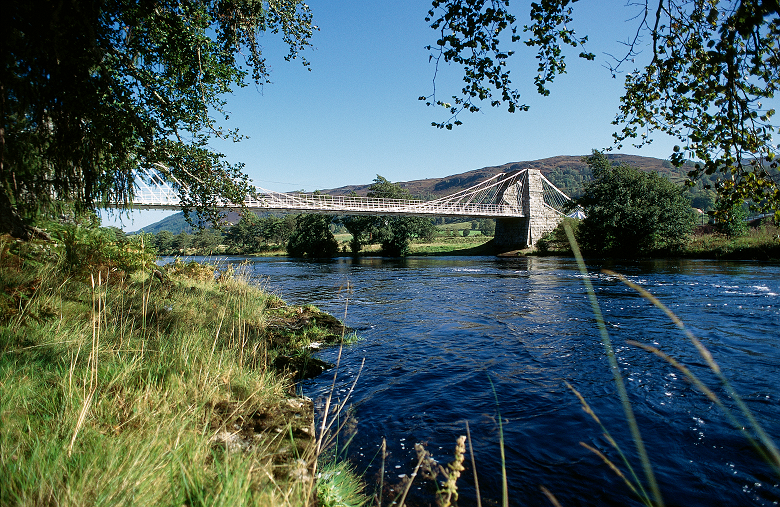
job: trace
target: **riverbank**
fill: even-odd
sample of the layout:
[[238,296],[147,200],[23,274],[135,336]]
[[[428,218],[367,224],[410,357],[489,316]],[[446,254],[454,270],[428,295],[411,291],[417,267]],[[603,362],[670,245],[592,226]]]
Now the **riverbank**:
[[[651,258],[674,258],[730,260],[780,261],[780,229],[768,219],[751,223],[742,235],[731,237],[721,233],[714,227],[710,225],[705,225],[697,227],[682,247],[671,251],[663,250],[648,252],[644,257]],[[538,242],[536,250],[527,252],[533,255],[559,255],[572,256],[572,251],[564,231],[559,227]]]
[[[661,251],[650,253],[650,258],[676,258],[738,260],[780,260],[780,230],[769,221],[751,225],[743,236],[731,237],[718,233],[710,226],[699,226],[682,248],[674,251]],[[432,256],[443,255],[466,256],[498,255],[507,256],[530,255],[572,255],[571,249],[562,230],[548,236],[538,243],[536,248],[506,251],[498,251],[491,246],[492,236],[475,235],[466,237],[458,236],[438,236],[433,242],[413,241],[410,245],[409,256]],[[283,245],[248,255],[259,257],[284,257],[288,255]],[[363,247],[357,256],[382,256],[380,244],[370,244]],[[347,241],[341,240],[339,257],[354,256],[349,250]],[[199,252],[193,251],[189,255],[195,255]]]
[[0,437],[0,505],[114,505],[123,503],[174,506],[204,504],[283,506],[312,505],[323,482],[315,485],[316,441],[312,401],[294,394],[294,377],[310,366],[322,368],[307,352],[313,342],[335,343],[349,332],[341,323],[311,306],[292,306],[248,283],[239,270],[181,262],[158,269],[153,254],[137,243],[113,244],[91,234],[58,242],[20,243],[7,236],[0,238],[0,416],[3,427]]
[[[449,236],[437,237],[434,241],[424,242],[411,242],[409,255],[417,256],[422,255],[487,255],[486,251],[481,249],[493,238],[489,236],[476,235],[467,237]],[[278,248],[252,254],[250,256],[265,257],[273,257],[288,256],[285,249],[281,244]],[[381,244],[370,244],[363,247],[357,256],[381,256]],[[341,250],[337,256],[354,256],[349,250],[347,243],[340,243]]]

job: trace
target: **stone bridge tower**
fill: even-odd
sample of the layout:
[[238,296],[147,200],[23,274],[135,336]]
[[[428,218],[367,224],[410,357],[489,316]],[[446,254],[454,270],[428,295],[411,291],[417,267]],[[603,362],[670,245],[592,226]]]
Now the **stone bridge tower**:
[[535,169],[528,169],[527,178],[502,190],[500,194],[500,202],[518,208],[524,216],[515,218],[496,218],[496,228],[494,242],[495,246],[504,249],[522,248],[533,247],[538,240],[546,233],[554,229],[564,217],[544,202],[544,187],[541,172]]

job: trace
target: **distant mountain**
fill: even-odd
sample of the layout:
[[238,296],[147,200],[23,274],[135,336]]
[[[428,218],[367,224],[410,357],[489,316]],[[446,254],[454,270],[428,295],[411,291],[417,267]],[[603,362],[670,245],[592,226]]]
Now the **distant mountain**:
[[[183,212],[179,212],[150,225],[145,226],[136,232],[154,233],[155,234],[163,230],[169,231],[175,235],[181,232],[187,232],[192,234],[196,231],[187,222]],[[225,223],[230,224],[234,224],[238,222],[240,218],[240,214],[233,212],[229,212],[225,217]],[[264,216],[268,214],[265,213],[259,216]]]
[[187,232],[192,233],[193,231],[190,225],[187,223],[183,212],[180,212],[173,215],[166,217],[159,221],[153,224],[145,226],[136,232],[140,232],[151,233],[156,234],[163,230],[171,231],[174,235],[182,232]]
[[[499,166],[487,167],[441,178],[432,178],[398,183],[413,195],[425,199],[445,196],[470,187],[499,173],[521,170],[528,168],[539,169],[553,184],[570,197],[575,197],[582,193],[582,184],[590,178],[590,169],[580,156],[557,156],[541,160],[509,163]],[[616,163],[624,163],[647,172],[655,171],[667,176],[674,181],[679,182],[685,178],[688,169],[675,169],[669,161],[648,157],[618,154],[607,154],[608,159]],[[357,195],[366,195],[370,184],[353,185],[321,191],[325,194],[336,195],[345,195],[354,191]]]
[[[588,181],[591,177],[590,169],[584,161],[582,156],[558,156],[534,161],[508,163],[500,166],[491,166],[441,178],[432,178],[397,183],[417,198],[430,199],[448,195],[470,187],[497,174],[529,168],[538,169],[558,188],[570,197],[576,197],[581,194],[583,183]],[[668,161],[655,158],[620,154],[606,154],[607,158],[616,163],[623,163],[647,172],[655,171],[679,183],[685,179],[688,168],[677,169]],[[162,230],[167,230],[175,234],[183,231],[192,232],[191,227],[187,224],[183,213],[178,213],[142,229],[145,232],[156,233]],[[346,195],[354,192],[358,195],[365,196],[371,183],[362,185],[351,185],[328,190],[321,190],[322,194],[335,195]],[[230,213],[225,219],[230,223],[236,223],[240,217],[235,213]]]

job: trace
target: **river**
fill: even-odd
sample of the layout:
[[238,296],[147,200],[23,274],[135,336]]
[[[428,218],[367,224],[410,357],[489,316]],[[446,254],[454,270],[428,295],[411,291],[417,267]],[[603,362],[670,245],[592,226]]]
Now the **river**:
[[[334,397],[343,399],[357,375],[348,427],[357,431],[348,446],[340,449],[372,485],[379,483],[381,441],[387,438],[384,483],[399,483],[417,464],[414,443],[422,443],[440,464],[451,461],[456,439],[470,426],[482,505],[500,505],[502,493],[500,433],[502,429],[510,505],[550,505],[540,489],[544,485],[564,506],[641,505],[622,479],[581,442],[603,453],[625,471],[618,454],[566,384],[580,392],[628,458],[638,476],[643,475],[583,279],[573,258],[429,257],[391,259],[369,258],[313,261],[273,258],[250,259],[250,270],[256,282],[293,304],[314,304],[341,318],[358,333],[360,341],[343,348]],[[661,311],[595,263],[588,267],[634,412],[666,505],[777,505],[780,500],[780,478],[760,458],[742,434],[731,426],[722,410],[693,387],[683,374],[656,356],[626,343],[628,339],[652,345],[686,365],[743,420],[735,405],[687,337]],[[780,439],[780,264],[683,260],[654,260],[605,266],[627,276],[667,305],[702,342],[767,433]],[[333,370],[301,384],[300,391],[321,403],[333,383]],[[460,505],[477,505],[473,469],[468,455],[459,483]],[[427,505],[433,502],[434,485],[417,477],[406,504]],[[338,348],[319,351],[318,357],[336,363]]]

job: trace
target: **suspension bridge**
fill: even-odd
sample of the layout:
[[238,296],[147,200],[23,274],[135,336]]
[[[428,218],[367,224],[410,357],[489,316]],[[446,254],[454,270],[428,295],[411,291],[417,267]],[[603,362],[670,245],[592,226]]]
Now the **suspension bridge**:
[[[545,178],[539,170],[525,169],[518,171],[498,174],[469,188],[438,199],[426,201],[353,196],[334,196],[315,193],[282,193],[259,188],[242,203],[224,203],[219,206],[229,210],[239,208],[263,212],[296,212],[341,215],[371,215],[441,217],[480,217],[497,219],[495,243],[500,246],[531,246],[545,233],[553,229],[565,215],[566,208],[570,199]],[[136,209],[157,209],[178,210],[182,208],[179,193],[173,186],[158,176],[138,179],[132,206]]]

